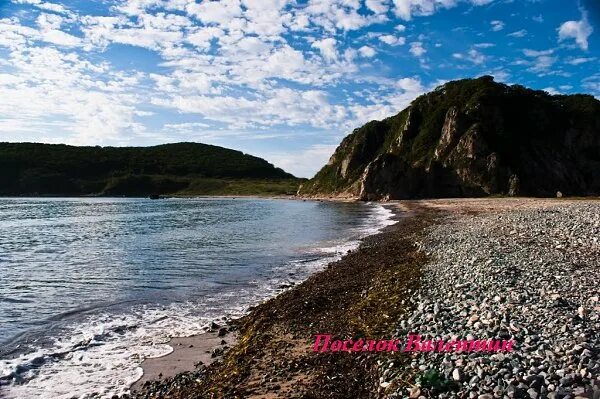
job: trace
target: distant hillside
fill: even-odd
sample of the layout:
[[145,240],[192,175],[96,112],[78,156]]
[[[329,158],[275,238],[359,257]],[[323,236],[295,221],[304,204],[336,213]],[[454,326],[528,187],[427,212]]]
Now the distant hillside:
[[300,180],[260,158],[217,146],[194,143],[180,143],[146,147],[83,147],[29,143],[0,143],[0,195],[110,195],[143,196],[154,194],[230,194],[234,195],[253,194],[282,194],[294,192]]
[[430,93],[420,96],[407,108],[395,116],[379,121],[373,121],[357,129],[343,140],[327,164],[308,182],[301,187],[299,194],[307,196],[342,196],[366,199],[394,199],[432,197],[453,197],[499,195],[554,196],[559,191],[567,195],[600,195],[600,102],[590,95],[550,95],[546,92],[530,90],[518,85],[510,86],[494,82],[492,76],[485,77],[449,82]]

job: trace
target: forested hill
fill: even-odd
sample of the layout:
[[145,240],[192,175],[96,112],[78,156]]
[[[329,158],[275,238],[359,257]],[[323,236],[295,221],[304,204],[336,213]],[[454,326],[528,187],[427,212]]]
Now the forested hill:
[[197,143],[181,143],[144,147],[85,147],[31,143],[0,143],[0,195],[118,195],[135,196],[155,194],[282,194],[294,191],[299,180],[264,160],[241,152],[216,146]]
[[590,95],[555,95],[517,85],[510,86],[495,82],[490,75],[478,78],[449,82],[414,100],[409,107],[395,115],[380,121],[372,121],[357,129],[344,139],[328,162],[313,179],[302,186],[299,194],[307,196],[339,196],[367,199],[394,199],[444,197],[467,197],[493,195],[529,196],[588,195],[600,195],[600,101]]

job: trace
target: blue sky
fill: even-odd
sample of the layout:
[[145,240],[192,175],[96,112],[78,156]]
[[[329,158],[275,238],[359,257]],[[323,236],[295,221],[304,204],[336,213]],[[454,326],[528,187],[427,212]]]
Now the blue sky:
[[362,123],[395,114],[408,105],[412,99],[446,81],[489,74],[498,81],[522,85],[555,93],[590,93],[600,98],[599,40],[600,8],[596,0],[297,0],[132,0],[128,1],[0,0],[0,140],[99,145],[148,145],[181,141],[196,141],[238,149],[262,157],[299,176],[311,177],[326,161],[342,138]]

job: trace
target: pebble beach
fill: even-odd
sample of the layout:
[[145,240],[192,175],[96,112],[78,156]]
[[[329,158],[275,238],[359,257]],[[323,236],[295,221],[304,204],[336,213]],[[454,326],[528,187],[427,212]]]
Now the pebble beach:
[[[423,286],[407,300],[414,310],[398,324],[397,336],[411,332],[449,339],[464,337],[515,339],[515,350],[510,353],[491,354],[487,353],[418,353],[412,358],[407,368],[398,373],[412,379],[416,384],[409,390],[404,386],[387,396],[393,398],[431,396],[450,398],[600,398],[600,305],[599,298],[600,276],[600,204],[576,203],[560,206],[550,203],[540,208],[498,212],[483,215],[451,217],[430,229],[420,246],[432,259],[424,268]],[[391,361],[382,365],[381,387],[390,387],[396,374]]]

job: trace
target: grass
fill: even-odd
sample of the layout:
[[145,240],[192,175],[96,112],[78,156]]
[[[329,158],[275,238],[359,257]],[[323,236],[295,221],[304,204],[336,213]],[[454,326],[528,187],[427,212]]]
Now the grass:
[[62,186],[56,184],[53,190],[43,190],[37,191],[33,190],[25,194],[0,193],[0,195],[51,196],[57,197],[61,196],[72,197],[84,196],[121,197],[146,197],[151,195],[176,196],[288,196],[295,195],[303,179],[243,179],[211,178],[191,176],[153,175],[130,175],[93,181],[71,180],[66,181],[61,178]]
[[261,196],[282,195],[295,195],[302,180],[296,179],[280,179],[276,180],[264,179],[222,179],[200,178],[195,178],[190,180],[188,187],[173,194],[180,195],[257,195]]

